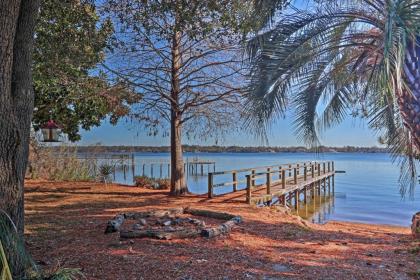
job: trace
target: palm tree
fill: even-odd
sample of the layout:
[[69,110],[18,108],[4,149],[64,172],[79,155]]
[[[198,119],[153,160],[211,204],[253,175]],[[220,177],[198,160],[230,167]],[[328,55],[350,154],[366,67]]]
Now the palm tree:
[[409,190],[411,195],[416,183],[416,166],[420,151],[420,0],[349,0],[341,1],[317,1],[321,3],[306,10],[290,9],[278,18],[278,22],[249,41],[248,50],[252,64],[250,82],[250,88],[246,109],[251,117],[247,119],[248,124],[258,128],[263,133],[275,117],[282,116],[290,108],[294,108],[296,133],[307,145],[319,146],[319,134],[326,129],[339,123],[350,113],[368,119],[370,127],[378,132],[382,141],[387,145],[394,156],[394,160],[400,160],[401,168],[400,182],[402,196]]

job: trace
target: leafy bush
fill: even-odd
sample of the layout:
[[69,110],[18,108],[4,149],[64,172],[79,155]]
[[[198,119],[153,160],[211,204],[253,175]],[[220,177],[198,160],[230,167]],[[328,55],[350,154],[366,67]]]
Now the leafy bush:
[[158,185],[159,186],[158,189],[163,190],[170,189],[170,185],[171,183],[169,179],[159,179],[157,180],[156,181],[156,182]]
[[153,184],[154,182],[152,181],[154,180],[149,177],[145,176],[136,176],[135,179],[135,184],[137,187],[150,188]]
[[170,180],[168,179],[153,179],[149,177],[145,176],[138,176],[136,177],[135,178],[135,184],[137,187],[141,187],[151,189],[157,189],[162,190],[171,188],[170,187]]

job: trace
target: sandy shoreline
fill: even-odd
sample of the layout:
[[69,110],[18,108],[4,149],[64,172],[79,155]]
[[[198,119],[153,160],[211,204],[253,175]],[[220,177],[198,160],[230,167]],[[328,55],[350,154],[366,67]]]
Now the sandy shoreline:
[[[242,203],[225,200],[208,200],[203,196],[191,195],[181,198],[168,197],[165,191],[155,191],[117,185],[105,185],[85,182],[57,182],[28,181],[26,185],[26,239],[34,259],[49,268],[59,265],[66,267],[81,268],[87,279],[416,279],[419,266],[419,243],[412,239],[409,228],[389,225],[375,225],[349,222],[331,221],[323,225],[309,223],[278,208],[254,208]],[[143,211],[153,209],[164,209],[189,206],[232,213],[243,216],[244,222],[235,228],[230,235],[212,239],[172,240],[168,241],[147,239],[119,240],[118,234],[103,235],[107,221],[117,213],[129,211]]]

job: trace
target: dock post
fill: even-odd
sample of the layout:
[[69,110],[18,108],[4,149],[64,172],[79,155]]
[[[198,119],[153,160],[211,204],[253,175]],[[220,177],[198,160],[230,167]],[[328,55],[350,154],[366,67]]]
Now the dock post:
[[235,181],[237,181],[236,172],[235,170],[232,174],[233,187],[233,191],[236,192],[238,189],[238,183]]
[[330,172],[331,171],[330,166],[330,162],[328,162],[328,172]]
[[327,163],[323,162],[323,174],[327,173],[326,172],[326,164]]
[[151,164],[151,178],[154,178],[153,171],[153,164]]
[[271,194],[271,168],[267,168],[267,183],[266,181],[267,189],[267,194]]
[[328,188],[328,195],[332,194],[331,193],[331,178],[332,176],[327,179],[329,179]]
[[255,186],[255,174],[256,172],[254,168],[253,170],[251,170],[252,179],[251,182],[252,186]]
[[315,185],[313,182],[311,185],[311,198],[314,199],[315,197]]
[[307,204],[307,188],[305,185],[304,190],[304,203]]
[[213,173],[209,173],[208,176],[208,198],[213,198]]
[[295,205],[295,210],[298,210],[299,204],[299,191],[297,190],[294,191]]
[[134,182],[135,178],[134,180],[135,176],[135,157],[133,152],[132,157],[132,168],[133,182]]
[[333,160],[332,163],[332,171],[335,171],[334,162]]
[[282,174],[281,176],[282,172],[282,168],[283,167],[279,166],[279,179],[283,178],[282,177]]
[[286,176],[284,168],[281,173],[282,181],[282,188],[285,189],[286,185],[286,179],[285,176],[286,178],[285,174]]
[[300,164],[297,164],[297,175],[301,174],[300,173]]
[[297,168],[294,168],[294,184],[297,185]]
[[160,177],[158,178],[162,178],[163,174],[163,164],[160,164]]
[[315,174],[313,173],[315,172],[314,168],[314,164],[312,162],[311,165],[311,173],[313,179]]
[[322,164],[318,163],[318,176],[321,176],[321,165]]
[[142,169],[142,176],[145,176],[145,164],[143,164]]
[[291,177],[292,173],[291,175],[291,170],[292,166],[290,163],[288,167],[290,168],[288,168],[289,170],[289,177]]
[[252,183],[251,176],[253,175],[246,175],[247,186],[246,193],[246,201],[249,205],[251,202],[251,198],[252,192],[251,194]]
[[307,179],[307,168],[305,163],[304,165],[304,181],[308,180]]
[[[168,164],[168,178],[170,178],[170,164]],[[185,171],[185,163],[184,165],[184,173]]]
[[201,164],[201,176],[205,175],[204,174],[203,164]]
[[334,195],[335,192],[335,176],[333,173],[332,178],[332,191]]

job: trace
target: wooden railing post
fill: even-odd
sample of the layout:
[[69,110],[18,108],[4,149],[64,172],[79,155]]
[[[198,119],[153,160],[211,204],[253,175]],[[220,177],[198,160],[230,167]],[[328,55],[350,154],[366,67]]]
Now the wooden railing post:
[[236,192],[237,190],[237,174],[235,170],[232,174],[233,186],[233,191]]
[[252,183],[251,176],[253,175],[246,175],[247,186],[246,191],[246,201],[249,205],[251,202],[251,198],[252,192],[251,187],[252,189]]
[[297,168],[294,168],[294,183],[296,186],[297,182]]
[[328,172],[331,172],[330,166],[330,162],[328,162]]
[[304,168],[304,181],[308,180],[307,179],[307,168],[305,163]]
[[300,164],[297,164],[297,175],[301,174],[300,173]]
[[267,194],[271,194],[271,168],[267,168],[267,172],[266,181]]
[[321,167],[319,166],[321,166],[319,162],[318,164],[318,176],[322,175],[321,174]]
[[251,169],[252,181],[251,179],[252,186],[255,186],[255,177],[254,179],[255,175],[256,172],[254,168],[252,171]]
[[213,198],[213,173],[209,172],[211,173],[208,173],[208,198]]
[[326,164],[327,163],[323,162],[323,174],[327,173],[326,172]]
[[291,177],[292,176],[291,172],[292,168],[291,170],[292,166],[290,163],[288,167],[290,168],[288,168],[289,170],[289,175],[287,176]]
[[282,177],[281,175],[282,173],[282,168],[283,167],[279,166],[279,179],[283,178]]
[[332,171],[336,170],[335,169],[334,165],[334,161],[332,161]]
[[315,175],[315,174],[314,171],[315,173],[314,166],[315,166],[312,162],[311,164],[311,174],[313,179]]
[[286,185],[286,173],[284,169],[283,169],[281,173],[282,181],[282,188],[285,189]]

